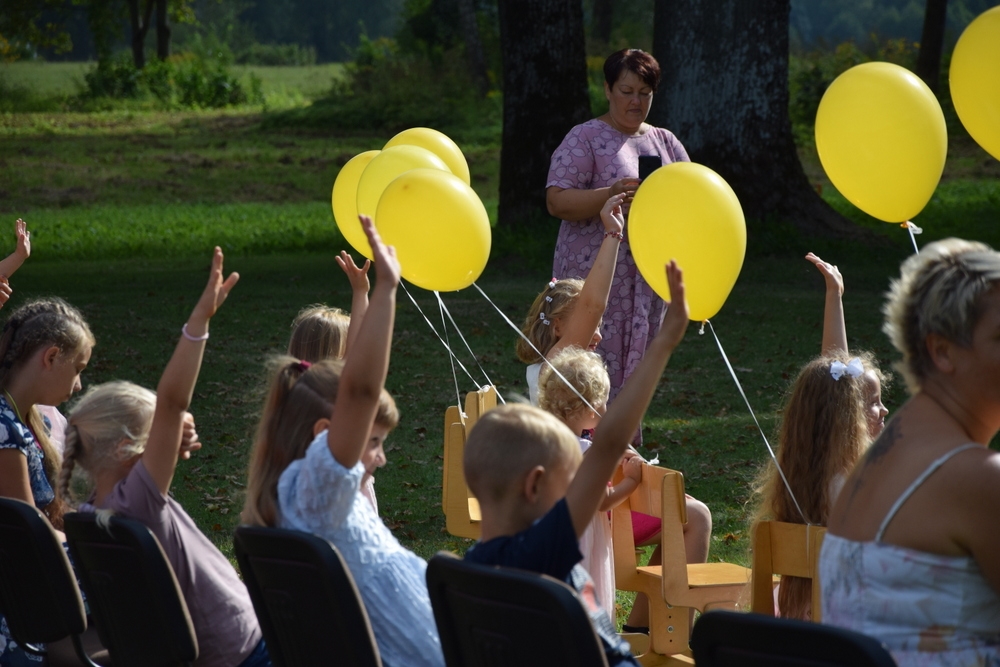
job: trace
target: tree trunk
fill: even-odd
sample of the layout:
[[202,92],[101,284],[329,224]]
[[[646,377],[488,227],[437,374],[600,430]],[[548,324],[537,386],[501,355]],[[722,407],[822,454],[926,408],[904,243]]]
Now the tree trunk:
[[793,221],[802,232],[826,235],[856,235],[859,229],[828,206],[809,184],[798,157],[788,113],[789,0],[719,0],[709,3],[698,0],[674,0],[656,3],[654,22],[654,53],[664,72],[648,121],[672,130],[684,144],[693,161],[709,166],[724,177],[737,194],[747,219],[765,220],[777,217]]
[[546,215],[544,187],[551,154],[571,127],[590,118],[582,8],[581,0],[500,0],[499,5],[500,34],[503,64],[503,127],[500,172],[498,221],[501,225],[512,226],[525,225]]
[[168,59],[170,51],[169,48],[170,44],[171,30],[168,19],[167,6],[169,0],[155,0],[156,4],[157,36],[157,56],[161,61]]
[[457,4],[460,18],[461,29],[464,36],[465,51],[469,61],[470,72],[480,95],[485,96],[489,90],[489,82],[486,64],[476,14],[474,0],[458,0]]
[[916,69],[916,73],[928,86],[936,94],[938,90],[947,8],[947,0],[926,0],[924,20]]
[[592,36],[595,42],[597,42],[603,47],[607,47],[610,42],[613,16],[613,4],[612,0],[594,0],[593,4],[592,25]]
[[145,64],[144,41],[149,28],[153,6],[153,0],[147,0],[144,10],[140,15],[139,0],[127,0],[130,18],[131,34],[131,42],[134,64],[137,69],[142,69]]

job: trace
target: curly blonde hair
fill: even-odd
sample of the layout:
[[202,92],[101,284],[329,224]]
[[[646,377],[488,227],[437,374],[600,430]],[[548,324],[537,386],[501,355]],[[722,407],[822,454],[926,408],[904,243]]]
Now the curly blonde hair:
[[582,290],[584,281],[579,279],[565,279],[555,281],[536,297],[521,328],[522,333],[527,337],[538,351],[537,353],[522,337],[517,340],[516,354],[521,361],[527,364],[539,363],[543,357],[557,342],[552,325],[555,318],[565,318],[571,311]]
[[[607,402],[610,389],[610,380],[606,367],[598,354],[575,346],[571,346],[561,351],[541,369],[538,384],[538,403],[539,407],[566,422],[572,414],[582,409],[590,409],[573,390],[574,387],[590,406],[597,407]],[[573,387],[568,386],[558,374],[562,375]]]

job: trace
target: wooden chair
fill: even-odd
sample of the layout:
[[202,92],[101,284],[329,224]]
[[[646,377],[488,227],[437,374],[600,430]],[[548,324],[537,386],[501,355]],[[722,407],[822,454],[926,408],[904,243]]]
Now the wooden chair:
[[[646,465],[638,488],[626,501],[613,510],[613,536],[616,585],[618,589],[645,593],[650,601],[650,650],[638,658],[643,665],[693,664],[688,644],[691,608],[702,611],[712,608],[735,608],[749,581],[751,572],[748,568],[728,563],[687,564],[683,536],[683,526],[687,522],[683,475],[677,471]],[[662,518],[661,541],[662,566],[637,566],[632,527],[631,510]]]
[[572,665],[576,667],[602,667],[607,665],[603,649],[582,602],[576,592],[564,583],[551,577],[515,569],[476,564],[464,561],[449,553],[440,552],[429,561],[426,575],[429,593],[447,667],[547,667],[553,665]]
[[[58,536],[45,516],[34,506],[16,499],[0,498],[0,607],[6,618],[12,636],[29,654],[46,655],[50,651],[37,645],[54,643],[70,636],[79,663],[88,667],[97,667],[96,658],[102,664],[108,664],[107,651],[102,651],[99,656],[89,656],[84,649],[81,638],[88,626],[85,609],[73,570]],[[53,658],[50,654],[48,662],[53,665]]]
[[98,525],[94,513],[68,513],[63,520],[71,553],[103,644],[107,647],[114,667],[173,667],[177,665],[193,665],[198,655],[198,644],[187,607],[171,566],[157,539],[145,525],[137,521],[115,516],[110,516],[107,528]]
[[351,574],[338,551],[330,542],[309,533],[275,528],[240,526],[235,530],[234,551],[259,620],[271,659],[276,667],[303,667],[326,664],[336,655],[336,664],[346,667],[381,667],[381,659],[365,607]]
[[836,627],[790,619],[769,618],[763,615],[718,611],[710,611],[700,617],[695,626],[691,642],[698,667],[894,667],[896,663],[884,645],[876,639],[863,634]]
[[820,583],[818,572],[819,554],[826,531],[825,527],[770,521],[761,521],[756,528],[752,539],[753,553],[751,588],[751,612],[775,616],[773,585],[773,574],[807,578],[812,580],[811,614],[814,622],[821,622]]
[[446,410],[444,428],[444,455],[442,489],[442,507],[446,517],[446,528],[451,535],[478,540],[480,534],[481,513],[478,501],[470,492],[465,481],[463,469],[464,448],[468,432],[483,413],[497,406],[497,394],[494,386],[486,386],[477,391],[467,393],[465,410],[462,414],[456,406],[451,406]]

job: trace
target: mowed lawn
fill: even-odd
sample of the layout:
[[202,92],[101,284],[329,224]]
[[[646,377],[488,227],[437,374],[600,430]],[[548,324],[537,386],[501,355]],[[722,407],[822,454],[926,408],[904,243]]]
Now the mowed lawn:
[[[173,491],[199,524],[228,553],[242,503],[247,456],[259,415],[269,358],[284,349],[292,317],[304,305],[319,302],[350,308],[349,286],[332,259],[344,245],[332,219],[328,196],[339,168],[357,152],[381,147],[389,136],[262,128],[256,108],[210,112],[64,114],[11,114],[0,116],[0,253],[13,248],[13,220],[24,216],[33,232],[33,257],[11,281],[15,291],[11,306],[38,294],[60,294],[85,311],[99,341],[84,384],[127,378],[153,388],[205,279],[212,245],[223,245],[228,270],[239,270],[243,279],[215,321],[193,407],[205,447],[190,461],[181,463]],[[784,392],[799,367],[820,350],[823,280],[802,257],[810,249],[839,265],[848,282],[845,300],[851,346],[873,350],[887,371],[896,357],[880,329],[882,296],[899,263],[912,249],[904,230],[864,218],[825,179],[814,155],[802,150],[809,176],[833,205],[873,231],[869,243],[807,239],[782,224],[751,223],[748,256],[734,291],[712,324],[769,439]],[[752,482],[768,454],[710,333],[693,325],[669,365],[644,424],[645,453],[685,473],[688,491],[712,507],[715,523],[711,558],[746,562]],[[457,396],[448,356],[421,315],[401,290],[388,387],[399,403],[403,420],[386,445],[389,463],[376,477],[382,515],[403,543],[425,557],[442,548],[462,552],[469,543],[446,534],[440,501],[443,414]],[[968,139],[954,139],[942,186],[916,222],[925,229],[918,242],[958,234],[1000,244],[1000,167]],[[515,336],[491,305],[470,289],[442,297],[477,356],[473,361],[452,331],[457,354],[481,383],[480,363],[506,398],[524,393],[524,368],[513,355]],[[545,261],[525,261],[508,251],[494,254],[479,284],[506,315],[518,322],[552,273]],[[498,181],[499,127],[491,139],[460,143],[469,160],[475,187],[495,220]],[[525,250],[545,257],[554,237],[554,224],[523,241]],[[410,292],[438,330],[442,319],[433,296],[410,285]],[[905,400],[900,381],[885,390],[885,403],[892,411]],[[461,393],[476,386],[459,371]],[[291,74],[274,72],[275,86]]]

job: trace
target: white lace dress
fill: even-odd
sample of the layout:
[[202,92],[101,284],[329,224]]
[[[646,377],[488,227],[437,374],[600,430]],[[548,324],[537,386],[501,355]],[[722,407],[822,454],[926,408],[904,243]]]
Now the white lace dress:
[[402,546],[375,513],[370,502],[358,491],[365,469],[360,462],[349,471],[335,460],[327,446],[327,432],[323,431],[310,445],[304,458],[294,461],[280,476],[278,488],[281,527],[313,533],[332,542],[343,556],[354,578],[367,610],[383,663],[387,667],[443,667],[444,660],[425,582],[426,562]]

